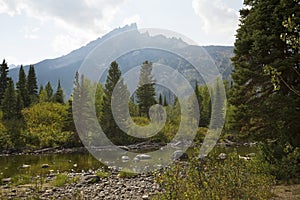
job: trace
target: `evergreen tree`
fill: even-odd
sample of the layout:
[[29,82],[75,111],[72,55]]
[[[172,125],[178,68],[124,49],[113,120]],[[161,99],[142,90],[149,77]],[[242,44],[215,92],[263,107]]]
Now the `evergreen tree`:
[[39,96],[41,94],[44,89],[43,85],[41,84],[39,88]]
[[112,98],[113,91],[117,84],[119,80],[121,81],[117,90],[122,93],[117,94],[123,98],[116,99],[116,106],[118,107],[113,109],[120,111],[121,115],[117,116],[118,121],[126,120],[125,116],[122,116],[122,110],[126,106],[127,108],[129,104],[125,105],[119,102],[125,99],[129,99],[129,92],[121,77],[121,72],[116,61],[111,63],[108,73],[107,79],[105,84],[102,109],[102,114],[100,122],[102,128],[105,133],[114,143],[119,145],[123,144],[124,145],[128,143],[132,138],[128,136],[122,131],[116,123],[113,115],[111,106]]
[[8,120],[12,119],[16,117],[16,94],[13,81],[11,78],[9,78],[7,87],[4,94],[2,101],[2,105],[3,117],[4,120]]
[[139,108],[140,116],[144,116],[149,118],[149,110],[152,105],[156,104],[155,97],[155,90],[154,86],[155,84],[151,72],[152,74],[152,63],[147,61],[146,61],[142,64],[140,72],[139,85],[139,86],[136,92],[137,101]]
[[159,94],[159,98],[158,103],[159,105],[163,105],[163,103],[162,94]]
[[[241,25],[237,32],[233,61],[235,69],[232,75],[234,81],[230,97],[230,101],[236,108],[234,121],[236,121],[234,129],[238,132],[251,136],[257,139],[265,141],[269,139],[279,139],[283,143],[289,143],[295,146],[300,146],[300,141],[299,133],[300,127],[300,109],[298,109],[300,104],[300,98],[296,93],[291,91],[292,88],[298,89],[300,84],[299,50],[293,49],[289,42],[282,40],[282,33],[287,33],[287,28],[281,23],[288,19],[288,16],[299,15],[299,2],[290,0],[258,0],[260,1],[249,0],[244,3],[246,7],[240,11],[241,17]],[[272,72],[278,74],[278,80],[269,78]],[[280,88],[273,86],[280,82]]]
[[46,100],[47,98],[47,102],[51,102],[53,99],[53,90],[50,82],[48,82],[45,87],[45,90],[47,95]]
[[18,93],[21,97],[21,99],[23,103],[24,107],[28,107],[30,104],[30,99],[28,93],[27,82],[25,73],[22,64],[19,71],[19,79],[16,85],[17,85],[17,91]]
[[[203,112],[202,109],[203,109],[202,106],[202,101],[203,101],[199,91],[198,81],[196,80],[194,91],[197,101],[198,101],[199,109],[200,118],[201,118],[201,112]],[[199,127],[200,125],[200,120],[199,121]]]
[[220,131],[223,127],[225,120],[225,115],[224,113],[226,104],[225,99],[226,99],[225,90],[222,90],[222,86],[223,82],[221,79],[222,78],[217,78],[213,86],[212,91],[213,95],[212,104],[212,109],[211,116],[210,129],[215,129],[213,130],[220,129]]
[[27,79],[27,84],[28,92],[30,99],[30,103],[33,103],[37,102],[38,98],[38,91],[37,80],[34,67],[33,65],[30,65],[28,74]]
[[1,102],[3,98],[4,93],[6,89],[8,82],[8,73],[9,69],[5,60],[4,59],[1,65],[0,63],[0,104],[1,106]]
[[168,106],[168,104],[166,96],[164,96],[163,105],[164,107]]
[[22,119],[22,114],[21,112],[24,107],[24,104],[20,93],[18,92],[17,91],[16,98],[16,118],[20,119],[21,117]]
[[201,102],[200,109],[200,121],[199,123],[200,127],[208,127],[209,123],[210,123],[211,115],[211,97],[209,92],[209,88],[206,84],[205,86],[201,86],[199,87],[201,98],[202,104]]
[[54,102],[62,104],[64,104],[64,93],[62,87],[61,89],[60,79],[58,82],[57,90],[55,94],[54,95]]

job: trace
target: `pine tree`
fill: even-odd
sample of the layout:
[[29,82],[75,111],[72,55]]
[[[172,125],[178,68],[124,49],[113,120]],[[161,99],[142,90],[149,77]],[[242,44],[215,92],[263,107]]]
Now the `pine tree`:
[[64,104],[64,93],[62,88],[61,87],[60,81],[59,79],[57,89],[55,94],[54,95],[54,102],[62,104]]
[[[300,110],[298,109],[300,104],[300,97],[290,88],[298,89],[300,84],[299,50],[295,50],[291,44],[287,41],[282,41],[282,33],[289,33],[283,23],[290,16],[299,15],[300,11],[299,6],[299,2],[295,1],[281,0],[258,0],[260,1],[249,0],[244,3],[246,7],[240,11],[241,17],[241,25],[237,32],[233,61],[235,69],[232,75],[234,81],[230,96],[230,101],[236,108],[234,129],[239,132],[245,135],[250,135],[256,139],[263,140],[280,138],[282,144],[287,142],[296,146],[300,145],[299,131],[300,129]],[[273,77],[272,73],[279,75]],[[276,86],[280,82],[280,88]]]
[[34,67],[33,65],[30,65],[28,74],[27,79],[27,84],[28,92],[30,100],[30,103],[34,103],[38,101],[38,91],[37,80]]
[[136,92],[137,102],[139,107],[140,115],[140,116],[144,116],[149,118],[149,111],[151,106],[155,104],[156,104],[155,97],[155,90],[154,86],[155,84],[151,72],[152,74],[152,63],[147,61],[146,61],[142,64],[140,72],[139,85],[139,86]]
[[199,126],[202,127],[208,127],[209,123],[210,123],[211,115],[211,97],[209,92],[209,88],[206,84],[205,86],[199,86],[200,93],[202,102],[200,106],[200,117]]
[[164,107],[168,106],[168,104],[166,96],[164,96],[163,105]]
[[28,107],[30,104],[30,99],[28,93],[27,82],[25,73],[22,64],[19,71],[19,79],[16,85],[17,85],[17,91],[18,93],[21,97],[21,99],[23,103],[24,107]]
[[8,73],[9,69],[5,60],[3,60],[2,64],[0,66],[0,104],[1,106],[1,102],[3,98],[4,93],[6,89],[8,82]]
[[113,91],[117,85],[118,81],[121,81],[117,88],[118,94],[121,98],[115,99],[117,108],[113,108],[118,111],[121,115],[116,116],[118,121],[126,120],[122,110],[125,106],[128,107],[128,103],[127,105],[120,103],[125,99],[129,99],[129,92],[121,77],[121,72],[116,61],[111,63],[108,73],[107,79],[105,84],[102,109],[102,114],[100,122],[102,128],[104,132],[114,143],[119,145],[124,144],[122,145],[126,144],[131,141],[131,137],[127,136],[119,127],[115,121],[112,111],[111,103],[112,101],[112,97]]
[[223,127],[225,120],[225,115],[224,113],[226,104],[225,99],[226,99],[225,90],[222,90],[222,86],[223,82],[221,78],[217,78],[212,88],[213,97],[212,102],[212,103],[211,122],[209,128],[214,130],[219,129],[221,130]]
[[47,102],[51,102],[53,99],[53,90],[50,82],[48,82],[45,87],[45,90],[47,95],[46,100],[47,98]]
[[[194,91],[196,98],[198,102],[199,110],[200,118],[201,116],[201,112],[203,112],[202,109],[203,109],[202,106],[202,102],[203,100],[200,94],[199,90],[198,81],[196,81]],[[199,127],[200,125],[200,120],[199,122]]]
[[162,94],[159,94],[158,104],[160,105],[164,105],[163,104]]
[[4,94],[2,101],[2,105],[3,117],[4,120],[8,120],[12,119],[16,117],[16,94],[13,81],[11,78],[9,78],[7,87]]

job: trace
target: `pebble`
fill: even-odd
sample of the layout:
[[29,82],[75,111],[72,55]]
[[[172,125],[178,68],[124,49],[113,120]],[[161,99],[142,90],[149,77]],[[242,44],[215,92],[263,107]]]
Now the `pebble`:
[[[14,198],[23,199],[29,199],[38,196],[40,200],[53,199],[59,200],[62,199],[126,199],[131,199],[146,200],[151,198],[151,195],[161,192],[159,185],[155,183],[153,175],[139,175],[133,178],[118,178],[117,173],[113,173],[109,178],[95,178],[98,177],[94,174],[90,175],[82,176],[80,182],[77,184],[70,184],[59,188],[55,187],[45,187],[42,191],[38,192],[33,189],[29,190],[25,193],[19,191],[24,191],[24,187],[13,189],[14,190],[9,189],[5,190],[1,187],[3,196],[0,195],[0,199],[16,199]],[[69,174],[70,178],[75,174]],[[97,179],[97,183],[94,183],[95,179]],[[90,180],[94,180],[90,182]]]

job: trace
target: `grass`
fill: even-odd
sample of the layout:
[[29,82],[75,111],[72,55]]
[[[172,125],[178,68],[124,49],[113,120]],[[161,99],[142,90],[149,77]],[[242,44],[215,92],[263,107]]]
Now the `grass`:
[[12,179],[12,185],[16,186],[29,184],[33,183],[32,176],[25,174],[19,174],[21,175],[14,176]]
[[110,173],[101,171],[97,171],[96,174],[99,178],[108,178],[110,175]]
[[62,174],[58,174],[54,180],[53,180],[51,184],[53,185],[51,186],[57,187],[61,187],[67,184],[68,182],[68,175],[64,173]]
[[121,178],[133,178],[137,176],[137,174],[132,172],[121,171],[118,173],[118,177]]

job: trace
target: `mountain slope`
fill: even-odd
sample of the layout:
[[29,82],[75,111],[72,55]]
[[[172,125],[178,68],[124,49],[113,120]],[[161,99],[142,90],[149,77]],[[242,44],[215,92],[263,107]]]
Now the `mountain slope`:
[[[125,46],[129,46],[133,43],[139,42],[146,46],[150,44],[159,46],[165,49],[171,49],[175,52],[179,52],[187,58],[191,59],[203,67],[204,70],[209,70],[210,67],[207,60],[207,57],[200,56],[199,52],[203,52],[203,48],[208,53],[222,74],[224,79],[230,79],[230,74],[233,68],[230,59],[233,55],[233,47],[219,46],[206,46],[202,47],[198,46],[192,46],[187,44],[180,39],[166,37],[161,35],[151,36],[147,33],[140,33],[137,28],[136,24],[116,29],[101,38],[91,42],[85,46],[73,51],[67,55],[54,59],[45,60],[35,64],[35,68],[38,79],[38,83],[44,85],[45,85],[49,80],[54,88],[55,88],[59,79],[67,97],[71,94],[75,75],[87,56],[98,46],[108,39],[119,35],[123,33],[129,32],[121,42],[116,42],[115,47],[107,47],[106,52],[112,52],[117,48],[121,48]],[[186,75],[190,81],[200,80],[200,83],[203,83],[203,79],[197,77],[192,65],[183,58],[179,58],[171,53],[166,51],[148,48],[144,48],[137,51],[131,52],[118,58],[117,61],[120,65],[122,71],[125,72],[147,60],[149,60],[154,63],[159,63],[170,66],[175,69]],[[16,82],[18,75],[19,68],[10,69],[10,75]],[[25,70],[28,71],[28,66],[24,66]],[[102,82],[106,79],[102,77]],[[99,76],[94,78],[98,80]]]

